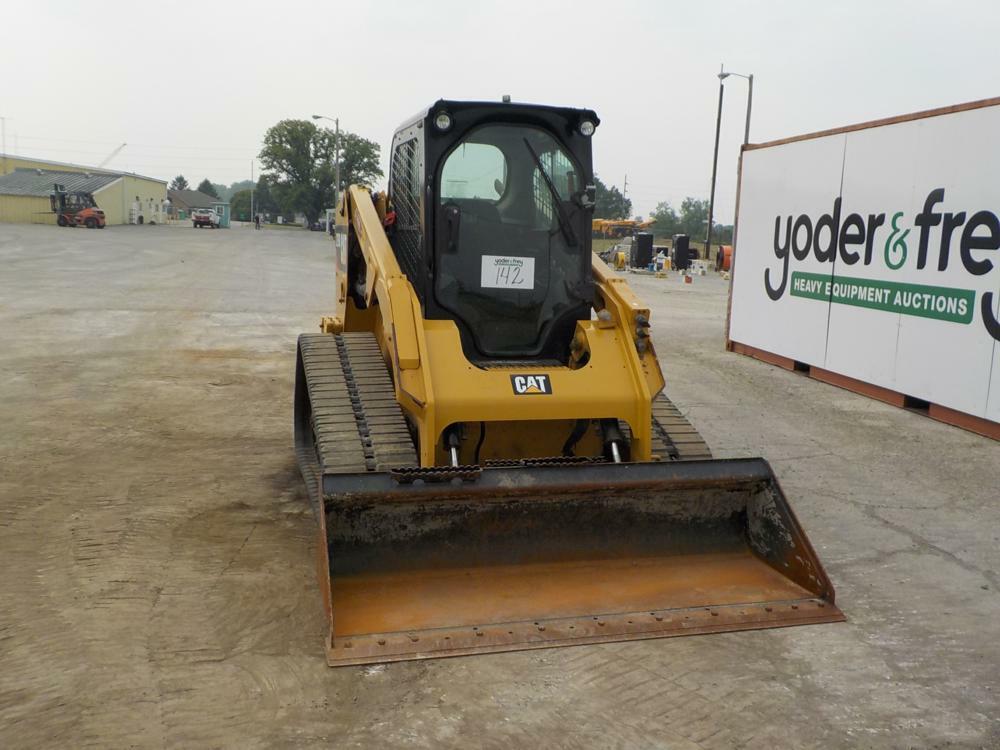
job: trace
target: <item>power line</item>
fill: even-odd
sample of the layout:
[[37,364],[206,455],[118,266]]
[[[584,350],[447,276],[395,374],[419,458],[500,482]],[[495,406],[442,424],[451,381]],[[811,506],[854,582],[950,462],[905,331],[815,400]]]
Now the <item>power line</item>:
[[[205,156],[198,154],[162,154],[142,152],[132,155],[147,161],[163,161],[196,160],[204,162],[246,162],[246,157]],[[74,149],[33,148],[30,154],[26,154],[22,149],[16,154],[23,158],[45,158],[42,154],[67,154],[79,156],[106,156],[108,151],[83,151]],[[9,153],[14,156],[15,151]]]
[[[228,146],[207,146],[201,145],[193,146],[162,144],[154,144],[134,143],[130,142],[130,147],[144,148],[162,150],[180,150],[193,151],[197,150],[212,151],[236,151],[241,152],[256,151],[260,145],[249,148],[243,148]],[[115,145],[119,142],[113,141],[49,137],[25,136],[19,134],[18,139],[32,141],[72,143],[79,143],[89,145]]]

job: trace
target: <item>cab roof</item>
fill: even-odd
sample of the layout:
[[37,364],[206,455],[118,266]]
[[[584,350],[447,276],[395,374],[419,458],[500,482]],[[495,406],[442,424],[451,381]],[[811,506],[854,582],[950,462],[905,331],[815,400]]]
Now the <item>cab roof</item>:
[[451,113],[472,109],[495,108],[500,112],[504,108],[509,108],[513,111],[532,111],[545,112],[559,115],[569,120],[589,119],[596,125],[601,124],[596,112],[590,109],[566,107],[551,105],[520,102],[488,101],[467,101],[439,99],[427,109],[423,109],[404,121],[397,127],[396,132],[410,128],[428,119],[441,110],[445,110]]

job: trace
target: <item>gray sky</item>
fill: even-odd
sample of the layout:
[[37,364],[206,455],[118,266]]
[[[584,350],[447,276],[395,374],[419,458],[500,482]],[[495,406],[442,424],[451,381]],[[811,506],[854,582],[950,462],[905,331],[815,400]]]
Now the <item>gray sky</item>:
[[[604,181],[621,187],[626,172],[636,214],[647,214],[659,201],[708,196],[720,62],[733,71],[756,74],[751,141],[761,141],[1000,94],[1000,3],[993,1],[872,0],[678,3],[631,0],[560,2],[505,0],[501,2],[250,2],[161,4],[52,2],[4,3],[4,41],[0,48],[0,115],[7,118],[7,152],[94,165],[124,141],[129,144],[108,166],[168,179],[182,172],[193,185],[205,177],[224,184],[248,177],[265,128],[281,119],[323,114],[340,117],[342,127],[381,143],[384,157],[396,124],[438,98],[497,99],[509,92],[514,100],[591,107],[603,118],[594,142],[595,168]],[[745,111],[746,82],[732,77],[726,83],[716,216],[720,222],[731,222],[735,196],[736,164]]]

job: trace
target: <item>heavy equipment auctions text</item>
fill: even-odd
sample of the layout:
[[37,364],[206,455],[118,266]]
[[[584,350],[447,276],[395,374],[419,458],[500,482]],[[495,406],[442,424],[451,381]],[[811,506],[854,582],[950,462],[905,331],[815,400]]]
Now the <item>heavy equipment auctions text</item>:
[[[790,295],[964,324],[972,321],[976,294],[974,290],[793,271],[791,275]],[[833,263],[837,258],[848,267],[860,263],[870,267],[876,254],[875,231],[886,224],[887,213],[862,215],[853,212],[841,221],[841,200],[838,196],[831,211],[814,222],[806,215],[786,217],[782,239],[782,216],[775,217],[774,254],[782,263],[779,283],[773,284],[772,268],[765,269],[764,286],[770,300],[778,301],[788,289],[791,257],[803,262],[812,251],[817,261]],[[992,211],[980,210],[968,216],[966,211],[940,212],[933,208],[944,201],[945,188],[936,188],[927,195],[922,211],[914,217],[913,228],[919,228],[915,265],[917,271],[927,267],[931,228],[940,226],[940,242],[936,252],[937,272],[946,271],[951,259],[952,237],[959,234],[958,255],[965,272],[973,276],[983,276],[995,268],[994,262],[981,252],[1000,250],[1000,220]],[[887,269],[897,271],[905,265],[909,255],[907,239],[911,229],[903,226],[904,212],[895,212],[888,221],[889,234],[882,245],[880,254]],[[981,296],[980,313],[984,327],[994,339],[1000,340],[1000,322],[993,310],[995,294],[989,290]]]

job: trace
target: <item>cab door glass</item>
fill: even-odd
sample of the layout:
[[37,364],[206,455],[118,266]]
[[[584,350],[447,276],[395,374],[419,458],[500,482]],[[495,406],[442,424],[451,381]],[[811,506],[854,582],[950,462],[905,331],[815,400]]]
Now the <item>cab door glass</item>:
[[568,314],[580,304],[590,266],[578,238],[586,236],[582,213],[571,201],[580,173],[572,158],[549,132],[539,127],[506,124],[484,126],[472,131],[449,152],[439,172],[435,211],[435,297],[465,328],[482,357],[529,357],[541,352],[545,331],[555,318]]
[[441,199],[469,199],[489,201],[494,203],[500,199],[504,191],[507,170],[506,161],[502,152],[493,145],[478,143],[463,143],[449,157],[442,171]]

